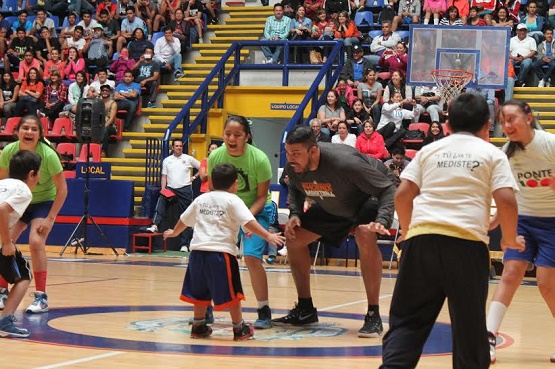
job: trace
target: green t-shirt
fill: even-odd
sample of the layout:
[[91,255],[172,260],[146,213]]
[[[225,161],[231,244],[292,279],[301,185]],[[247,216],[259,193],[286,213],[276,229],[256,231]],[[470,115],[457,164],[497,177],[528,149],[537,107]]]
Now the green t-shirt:
[[[251,207],[257,196],[257,188],[258,184],[269,181],[272,177],[272,171],[270,162],[266,154],[259,149],[251,145],[247,144],[246,152],[240,157],[230,156],[225,147],[225,146],[220,147],[211,153],[208,159],[208,173],[210,175],[215,165],[222,163],[228,163],[232,164],[236,167],[238,174],[238,190],[237,194],[243,201],[247,207]],[[267,198],[267,203],[271,203],[271,196],[269,192]]]
[[[45,144],[39,141],[39,142],[35,151],[42,159],[40,170],[40,178],[39,182],[33,191],[33,195],[32,204],[48,201],[53,201],[56,195],[56,188],[52,180],[52,176],[61,173],[63,170],[60,160],[56,152]],[[0,167],[9,170],[9,163],[13,155],[20,150],[20,142],[16,141],[6,146],[0,156]]]

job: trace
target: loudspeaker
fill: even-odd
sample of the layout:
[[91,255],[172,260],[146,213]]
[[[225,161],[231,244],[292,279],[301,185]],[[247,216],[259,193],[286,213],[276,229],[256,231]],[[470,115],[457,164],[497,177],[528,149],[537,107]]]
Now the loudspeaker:
[[85,98],[78,101],[77,111],[75,123],[76,136],[80,142],[91,142],[100,143],[103,139],[105,128],[105,116],[104,118],[105,105],[101,99],[89,99]]

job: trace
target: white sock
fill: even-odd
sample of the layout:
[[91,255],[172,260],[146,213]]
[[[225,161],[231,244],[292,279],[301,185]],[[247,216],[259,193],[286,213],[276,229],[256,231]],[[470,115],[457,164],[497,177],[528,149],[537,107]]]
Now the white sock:
[[265,300],[263,301],[257,301],[258,305],[259,310],[260,309],[264,307],[265,306],[269,306],[269,300]]
[[424,19],[424,23],[425,25],[429,24],[429,19]]
[[508,307],[502,303],[498,301],[492,301],[490,305],[488,314],[486,320],[487,330],[492,333],[497,334],[498,331],[506,312]]
[[439,23],[439,18],[434,18],[434,25],[438,25]]

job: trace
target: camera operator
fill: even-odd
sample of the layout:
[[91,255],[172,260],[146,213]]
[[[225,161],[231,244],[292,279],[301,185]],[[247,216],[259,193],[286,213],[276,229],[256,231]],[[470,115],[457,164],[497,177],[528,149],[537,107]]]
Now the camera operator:
[[404,146],[399,144],[393,147],[390,152],[391,158],[384,163],[388,168],[393,175],[395,181],[395,185],[398,187],[400,183],[400,175],[402,171],[407,167],[410,162],[405,156],[406,151]]

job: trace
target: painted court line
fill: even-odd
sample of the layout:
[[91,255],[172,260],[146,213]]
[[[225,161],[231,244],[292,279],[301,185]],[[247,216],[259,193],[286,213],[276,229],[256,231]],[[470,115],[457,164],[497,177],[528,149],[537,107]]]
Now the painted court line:
[[[366,303],[367,301],[365,298],[364,300],[360,300],[342,304],[331,306],[329,306],[324,308],[320,308],[317,310],[322,311],[327,311],[336,309],[344,307],[358,304],[362,303]],[[386,294],[388,295],[384,295],[380,296],[380,299],[384,299],[387,298],[392,297],[392,294]]]
[[34,368],[37,369],[50,369],[63,367],[68,366],[75,364],[83,363],[105,358],[123,354],[123,352],[119,352],[117,351],[115,352],[111,352],[98,355],[92,356],[86,358],[69,361],[63,362],[56,364]]

